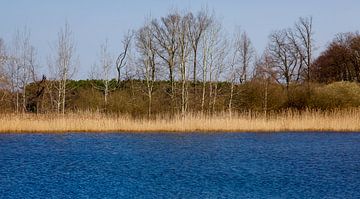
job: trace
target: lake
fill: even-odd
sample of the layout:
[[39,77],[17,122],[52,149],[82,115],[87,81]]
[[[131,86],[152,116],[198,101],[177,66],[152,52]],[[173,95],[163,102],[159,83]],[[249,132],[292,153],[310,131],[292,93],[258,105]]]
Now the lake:
[[124,133],[120,134],[112,133],[27,134],[0,134],[0,198],[7,198],[360,198],[360,133],[310,133],[220,133],[208,134],[196,133],[188,134]]

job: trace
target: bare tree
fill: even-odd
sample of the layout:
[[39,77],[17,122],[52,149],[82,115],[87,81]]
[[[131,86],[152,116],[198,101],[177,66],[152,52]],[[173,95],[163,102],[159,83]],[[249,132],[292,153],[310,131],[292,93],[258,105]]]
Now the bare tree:
[[109,52],[108,49],[108,40],[106,40],[100,47],[100,60],[99,67],[95,67],[97,68],[92,70],[94,70],[91,75],[91,78],[100,80],[100,84],[94,84],[93,86],[97,89],[103,92],[105,109],[107,108],[108,101],[108,97],[111,91],[113,91],[115,88],[114,82],[110,80],[112,80],[113,63],[112,62],[113,58]]
[[183,17],[180,23],[180,26],[178,34],[178,45],[179,49],[178,53],[179,65],[180,76],[181,86],[181,113],[183,117],[184,117],[187,111],[188,105],[188,79],[189,77],[188,58],[190,51],[190,41],[188,37],[189,33],[189,27],[188,25],[190,18],[191,15],[186,15],[188,16]]
[[142,68],[141,66],[141,72],[146,83],[148,102],[148,116],[150,119],[152,112],[152,98],[154,89],[154,85],[156,80],[156,52],[154,44],[154,39],[152,36],[151,28],[147,25],[146,25],[138,31],[137,36],[137,46],[138,50],[140,53],[140,60],[143,66]]
[[160,22],[156,19],[152,21],[152,28],[153,36],[156,42],[156,52],[159,57],[163,60],[168,67],[169,73],[169,78],[171,86],[171,90],[170,95],[172,103],[172,107],[174,108],[175,83],[174,74],[175,67],[176,63],[176,56],[178,49],[178,34],[180,27],[181,19],[181,15],[175,12],[174,13],[162,18]]
[[221,79],[221,77],[225,70],[226,65],[226,61],[228,50],[228,42],[225,35],[221,35],[217,45],[214,52],[216,52],[214,58],[215,58],[213,62],[214,63],[214,67],[210,67],[213,69],[210,71],[212,77],[213,77],[212,81],[210,81],[210,86],[211,88],[213,84],[213,89],[212,100],[210,97],[209,107],[211,110],[212,114],[215,113],[215,107],[217,99],[218,89],[218,84]]
[[26,100],[27,96],[27,92],[26,88],[30,81],[35,81],[35,50],[30,41],[30,31],[25,27],[23,31],[17,30],[13,42],[12,51],[8,58],[7,71],[7,77],[10,81],[10,86],[13,93],[16,93],[15,107],[15,111],[19,113],[21,103],[21,111],[24,113],[26,110],[27,101]]
[[314,49],[313,41],[314,43],[313,34],[314,36],[313,28],[312,17],[308,17],[304,18],[301,17],[297,23],[295,24],[296,34],[297,37],[299,42],[299,46],[301,47],[300,53],[302,54],[304,65],[305,63],[304,73],[305,71],[305,79],[307,82],[310,81],[311,77],[310,76],[311,72],[311,68],[313,57],[313,47]]
[[126,60],[127,56],[130,46],[133,35],[131,32],[127,32],[129,33],[125,35],[122,41],[123,50],[119,55],[116,61],[117,79],[118,86],[120,85],[121,79],[121,73],[122,69],[126,66]]
[[75,45],[73,39],[73,34],[67,21],[64,26],[58,33],[58,38],[55,47],[56,53],[53,58],[52,63],[52,68],[54,77],[58,84],[54,86],[57,90],[57,96],[55,99],[57,112],[64,114],[65,112],[66,101],[67,85],[69,79],[74,75],[76,67],[76,62],[74,54],[75,54]]
[[311,90],[310,86],[312,65],[313,55],[314,41],[313,37],[314,33],[313,30],[312,17],[308,17],[304,18],[301,17],[295,25],[296,36],[299,44],[298,43],[299,49],[299,53],[302,59],[301,64],[305,66],[303,68],[301,65],[301,69],[300,73],[304,80],[305,80],[307,87],[307,91],[308,99],[310,96],[310,90]]
[[14,106],[14,110],[17,114],[19,111],[20,102],[19,95],[20,89],[19,76],[20,76],[18,68],[16,59],[12,56],[9,56],[7,59],[5,70],[5,78],[7,81],[7,83],[11,92],[11,93],[15,94],[15,99],[13,100]]
[[289,87],[291,82],[298,79],[297,73],[301,59],[299,59],[299,55],[298,51],[294,49],[288,39],[288,34],[287,30],[282,30],[274,33],[270,35],[270,42],[268,47],[268,51],[274,63],[274,66],[277,73],[276,81],[281,84],[284,82],[287,95],[289,99]]
[[297,66],[295,66],[294,77],[295,80],[298,81],[300,80],[303,74],[304,68],[304,60],[305,54],[300,43],[299,42],[296,37],[296,33],[291,29],[287,29],[289,30],[286,30],[286,38],[289,51],[290,52],[292,52],[294,60],[295,59],[297,59],[297,63],[296,61]]
[[209,99],[208,103],[209,111],[213,110],[216,101],[217,93],[217,82],[219,79],[220,75],[223,71],[225,54],[226,42],[225,35],[222,34],[222,27],[220,23],[214,21],[209,27],[204,34],[202,45],[202,53],[203,57],[202,64],[203,64],[202,69],[202,90],[201,109],[203,113],[205,107],[206,85],[207,83],[209,86]]
[[7,60],[6,50],[5,48],[5,44],[3,40],[3,39],[0,38],[0,88],[4,87],[2,85],[6,83],[7,81],[6,75],[5,72],[5,64]]
[[241,64],[241,68],[239,72],[240,79],[240,83],[243,83],[247,81],[249,70],[250,63],[252,60],[254,56],[254,49],[250,40],[250,39],[245,31],[244,32],[243,31],[238,39],[237,37],[236,43],[239,53]]
[[260,59],[256,60],[255,67],[256,65],[255,73],[255,77],[258,78],[262,81],[264,90],[263,93],[264,93],[263,100],[263,109],[265,117],[267,118],[268,114],[269,106],[268,108],[269,89],[269,85],[271,81],[275,77],[274,66],[273,67],[274,62],[273,62],[272,58],[267,50],[266,49]]
[[8,79],[6,75],[6,70],[5,65],[7,61],[7,55],[4,41],[0,38],[0,90],[2,90],[0,98],[0,102],[2,102],[6,96],[7,92],[5,90],[7,87],[8,83]]
[[188,30],[189,38],[191,45],[193,56],[193,83],[195,86],[197,76],[197,72],[198,52],[199,44],[205,32],[209,27],[214,19],[212,17],[208,15],[207,11],[203,10],[203,11],[199,12],[196,17],[191,13],[188,14]]
[[6,60],[6,55],[5,44],[2,38],[0,38],[0,66],[3,66]]
[[204,110],[205,100],[206,90],[206,86],[208,71],[208,62],[209,44],[209,34],[205,34],[203,39],[202,46],[202,90],[201,107],[201,111],[203,114]]
[[228,61],[228,70],[227,79],[230,84],[230,90],[228,106],[229,115],[230,119],[232,117],[233,101],[234,93],[236,84],[242,83],[246,75],[245,74],[251,58],[251,53],[250,51],[251,45],[250,41],[244,32],[237,30],[233,36],[231,41],[231,45],[229,45],[229,56],[227,57]]
[[239,70],[238,68],[239,66],[238,57],[238,53],[239,53],[236,47],[236,45],[234,45],[236,42],[232,41],[233,45],[232,45],[230,51],[231,49],[230,54],[228,58],[228,69],[227,80],[229,81],[230,85],[230,94],[229,98],[228,107],[229,117],[232,118],[233,100],[234,93],[234,89],[236,82],[236,77]]

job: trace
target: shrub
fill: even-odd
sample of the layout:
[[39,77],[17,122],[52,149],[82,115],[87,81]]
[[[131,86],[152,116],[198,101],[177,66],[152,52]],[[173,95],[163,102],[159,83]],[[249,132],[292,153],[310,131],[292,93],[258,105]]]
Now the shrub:
[[344,108],[359,107],[360,105],[360,86],[358,83],[350,82],[336,82],[331,84],[315,88],[314,92],[311,98],[310,106],[311,108],[324,109]]

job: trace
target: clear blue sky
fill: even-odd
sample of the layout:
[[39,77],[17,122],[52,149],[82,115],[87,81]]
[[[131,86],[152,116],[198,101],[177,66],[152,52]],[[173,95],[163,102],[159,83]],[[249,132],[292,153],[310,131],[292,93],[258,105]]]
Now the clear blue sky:
[[336,33],[360,30],[360,0],[355,0],[0,0],[0,17],[1,21],[0,30],[0,36],[9,44],[16,29],[26,26],[30,28],[32,41],[38,52],[38,61],[45,69],[46,58],[51,52],[50,46],[56,41],[57,33],[67,20],[73,30],[80,62],[80,69],[75,77],[80,78],[86,78],[89,68],[98,59],[99,45],[107,38],[110,44],[110,50],[116,55],[120,49],[120,42],[123,35],[129,29],[135,29],[142,25],[146,16],[158,17],[166,15],[172,9],[197,11],[204,7],[214,11],[229,33],[237,26],[247,31],[258,53],[262,51],[267,43],[269,34],[274,30],[291,27],[300,16],[313,16],[316,44],[319,53],[329,41],[331,41]]

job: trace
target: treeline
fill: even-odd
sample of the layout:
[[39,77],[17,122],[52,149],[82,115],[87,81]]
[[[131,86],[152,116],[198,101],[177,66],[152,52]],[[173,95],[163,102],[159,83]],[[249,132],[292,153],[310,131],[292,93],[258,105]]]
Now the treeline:
[[165,114],[183,114],[198,112],[210,114],[221,112],[231,113],[241,111],[277,111],[290,108],[300,109],[326,109],[356,107],[360,106],[360,89],[358,83],[360,79],[360,35],[356,33],[340,33],[318,57],[314,57],[315,46],[312,17],[299,18],[292,27],[271,32],[268,44],[261,56],[257,54],[246,31],[238,30],[231,34],[226,33],[215,15],[204,11],[196,13],[185,13],[173,12],[164,17],[146,20],[140,28],[129,32],[122,40],[121,52],[116,57],[109,50],[110,41],[106,41],[100,46],[99,59],[92,67],[88,80],[71,80],[78,64],[73,35],[68,23],[59,31],[57,40],[54,44],[54,52],[48,56],[48,66],[50,73],[39,78],[39,69],[36,59],[36,51],[30,40],[30,31],[26,29],[17,32],[12,43],[5,46],[5,42],[0,39],[0,93],[1,111],[8,112],[64,113],[68,111],[96,111],[126,114],[138,116]]

